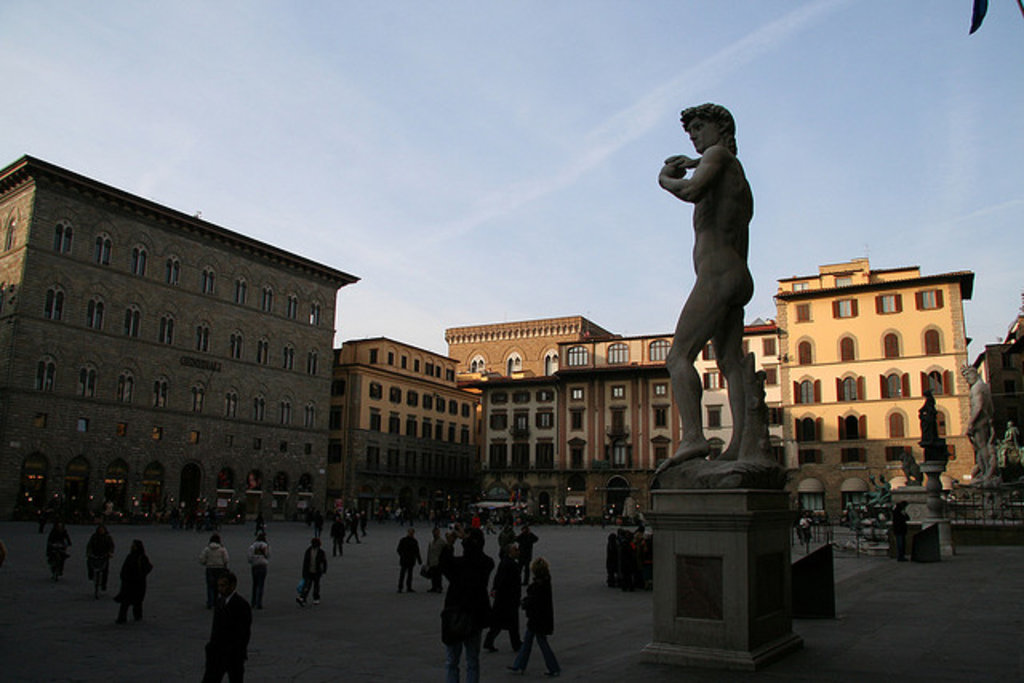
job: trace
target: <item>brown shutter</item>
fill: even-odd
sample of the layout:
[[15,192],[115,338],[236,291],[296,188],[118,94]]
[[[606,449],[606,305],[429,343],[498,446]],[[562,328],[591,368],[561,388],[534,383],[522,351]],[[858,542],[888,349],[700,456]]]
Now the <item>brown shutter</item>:
[[943,308],[943,293],[941,289],[935,291],[936,307],[939,308]]
[[800,390],[800,386],[798,382],[794,381],[793,384],[794,398],[793,402],[796,404],[802,403],[801,393]]
[[902,376],[903,397],[907,398],[911,396],[909,374],[905,372]]
[[814,391],[814,399],[815,403],[820,403],[822,399],[821,398],[821,384],[820,380],[815,380],[813,385]]
[[875,304],[876,314],[882,314],[882,302],[883,296],[878,294],[875,298]]
[[838,378],[836,380],[836,398],[837,402],[841,402],[841,401],[845,400],[843,395],[842,388],[842,379]]
[[887,381],[885,375],[879,375],[880,383],[880,395],[882,399],[890,398],[887,393],[888,388]]
[[858,317],[858,299],[851,299],[851,317]]
[[839,318],[839,302],[837,301],[833,301],[832,304],[832,313],[834,318]]
[[857,396],[858,400],[866,400],[866,393],[865,380],[863,376],[857,377],[857,390],[858,394]]
[[921,371],[920,376],[921,384],[921,388],[922,396],[929,388],[929,381],[927,373]]
[[902,312],[902,295],[897,293],[893,296],[895,296],[895,311],[898,313]]
[[917,310],[922,310],[923,306],[923,299],[922,292],[915,292],[915,304]]
[[862,439],[866,439],[867,437],[866,416],[863,415],[858,418],[858,436]]
[[846,427],[844,418],[840,415],[838,418],[838,432],[840,441],[846,439]]
[[952,395],[953,391],[953,386],[952,375],[950,371],[945,371],[942,376],[943,388],[943,395]]

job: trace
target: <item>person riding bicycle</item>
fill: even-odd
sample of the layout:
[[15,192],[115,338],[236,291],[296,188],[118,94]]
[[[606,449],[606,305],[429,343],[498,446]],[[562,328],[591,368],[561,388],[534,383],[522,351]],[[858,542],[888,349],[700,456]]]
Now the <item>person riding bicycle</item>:
[[95,574],[99,573],[99,580],[100,590],[106,591],[109,572],[109,561],[113,557],[115,545],[112,538],[104,524],[99,524],[96,530],[88,541],[86,550],[88,575],[90,580],[94,580]]
[[71,546],[71,539],[63,523],[58,521],[54,524],[48,536],[46,550],[48,563],[50,566],[53,580],[56,581],[63,573],[64,564],[68,556],[67,548]]

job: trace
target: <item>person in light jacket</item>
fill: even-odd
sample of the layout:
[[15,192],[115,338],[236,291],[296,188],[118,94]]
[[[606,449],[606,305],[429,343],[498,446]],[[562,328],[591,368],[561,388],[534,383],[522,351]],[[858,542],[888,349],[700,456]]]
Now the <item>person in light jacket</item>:
[[266,540],[266,534],[260,531],[255,542],[248,547],[247,558],[251,567],[252,583],[252,591],[251,608],[256,609],[262,609],[264,589],[270,557],[270,547]]
[[228,570],[229,556],[228,552],[221,542],[221,537],[215,532],[211,536],[208,544],[199,555],[199,562],[205,567],[207,592],[206,609],[213,609],[217,598],[217,580]]

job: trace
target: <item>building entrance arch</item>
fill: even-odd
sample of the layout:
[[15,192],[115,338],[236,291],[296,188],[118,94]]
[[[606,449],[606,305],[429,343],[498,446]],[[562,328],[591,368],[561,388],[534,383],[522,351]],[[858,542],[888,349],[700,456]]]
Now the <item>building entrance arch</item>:
[[46,502],[46,488],[49,465],[45,456],[41,453],[36,452],[27,456],[23,461],[19,494],[16,505],[19,510],[27,514],[35,515],[43,508]]
[[194,463],[188,463],[182,469],[180,477],[179,494],[179,501],[185,508],[185,513],[191,513],[196,509],[200,496],[202,480],[202,472],[198,465]]
[[84,456],[80,455],[71,460],[68,464],[65,472],[64,487],[64,498],[67,511],[71,519],[84,518],[88,516],[88,490],[90,467],[88,460]]
[[104,478],[104,505],[109,504],[113,510],[122,513],[127,512],[127,487],[128,466],[124,459],[114,459],[108,466]]
[[605,508],[612,516],[618,516],[624,514],[624,504],[630,493],[630,487],[628,481],[618,475],[610,479],[606,485]]

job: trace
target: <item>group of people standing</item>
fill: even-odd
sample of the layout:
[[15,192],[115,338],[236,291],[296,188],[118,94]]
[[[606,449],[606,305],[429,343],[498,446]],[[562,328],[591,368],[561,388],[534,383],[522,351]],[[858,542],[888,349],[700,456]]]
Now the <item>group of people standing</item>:
[[[516,538],[525,540],[522,545],[515,540],[500,546],[500,563],[491,584],[490,577],[495,567],[494,560],[484,553],[484,532],[477,526],[465,532],[458,528],[450,534],[439,556],[440,573],[449,583],[442,612],[442,640],[446,647],[446,682],[457,683],[460,679],[460,662],[464,650],[466,655],[466,683],[477,683],[480,679],[480,659],[481,637],[487,652],[496,652],[495,639],[504,630],[508,631],[515,658],[507,668],[514,674],[522,674],[527,666],[535,639],[542,652],[547,669],[545,675],[553,677],[562,673],[557,659],[547,640],[554,630],[554,616],[550,569],[544,557],[529,561],[524,558],[524,546],[528,547],[531,557],[533,546],[538,540],[526,526]],[[518,612],[522,608],[526,612],[526,627],[521,637]],[[520,578],[524,570],[529,580],[524,598]],[[462,553],[457,555],[455,542],[461,538]]]
[[617,587],[626,592],[649,589],[653,586],[653,538],[642,527],[633,532],[623,529],[608,535],[606,550],[606,561],[607,583],[608,587]]

